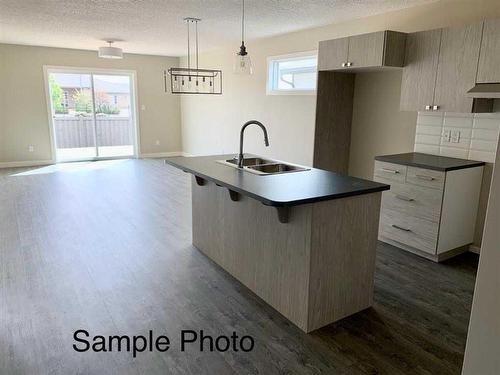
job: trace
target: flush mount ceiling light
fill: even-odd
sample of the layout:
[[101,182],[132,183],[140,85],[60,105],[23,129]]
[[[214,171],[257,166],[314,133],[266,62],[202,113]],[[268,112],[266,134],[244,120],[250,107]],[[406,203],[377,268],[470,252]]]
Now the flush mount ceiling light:
[[122,59],[123,57],[123,53],[121,48],[113,47],[112,44],[115,41],[110,40],[106,41],[106,42],[110,45],[108,46],[99,47],[98,52],[98,57],[102,58],[113,59]]
[[242,0],[242,22],[241,26],[242,38],[242,42],[239,50],[236,55],[234,63],[233,70],[235,74],[249,75],[253,73],[253,68],[251,60],[246,50],[244,42],[244,33],[245,11],[245,0]]
[[[164,78],[165,92],[168,92],[167,83],[167,76],[170,75],[170,89],[172,94],[222,94],[222,70],[206,69],[200,69],[198,62],[198,23],[201,19],[192,17],[188,17],[183,19],[187,25],[187,67],[172,67],[164,72]],[[195,29],[195,48],[193,65],[196,67],[191,67],[192,62],[191,57],[190,29],[193,25]]]

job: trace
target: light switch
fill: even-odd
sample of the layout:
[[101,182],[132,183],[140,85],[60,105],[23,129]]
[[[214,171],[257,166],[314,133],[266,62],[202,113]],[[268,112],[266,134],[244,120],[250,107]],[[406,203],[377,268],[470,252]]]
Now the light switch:
[[145,104],[141,105],[141,110],[144,111],[146,110],[146,106],[144,105]]
[[451,131],[451,142],[454,143],[459,143],[460,141],[460,131],[458,130],[455,130]]
[[451,131],[449,130],[444,130],[443,133],[443,141],[446,142],[450,142],[451,138]]

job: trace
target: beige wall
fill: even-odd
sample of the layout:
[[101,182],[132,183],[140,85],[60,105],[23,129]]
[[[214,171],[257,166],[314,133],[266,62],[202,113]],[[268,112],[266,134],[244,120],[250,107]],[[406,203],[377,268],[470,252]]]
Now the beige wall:
[[[202,54],[200,60],[202,67],[221,68],[224,72],[224,94],[218,97],[198,96],[186,96],[181,99],[182,115],[183,151],[193,154],[205,154],[237,151],[239,129],[244,121],[253,118],[263,121],[270,133],[270,148],[264,149],[262,138],[257,129],[250,131],[245,143],[247,151],[305,164],[312,164],[315,100],[314,96],[266,96],[266,58],[269,56],[316,49],[318,41],[351,35],[387,29],[409,32],[440,27],[465,24],[477,21],[485,17],[500,17],[499,0],[461,0],[438,2],[334,25],[248,42],[248,49],[255,67],[255,75],[247,77],[233,75],[231,71],[233,58],[237,45]],[[354,117],[353,158],[350,170],[353,174],[368,177],[368,165],[373,165],[373,153],[388,153],[396,151],[412,151],[415,121],[415,114],[397,114],[396,118],[381,113],[374,117],[356,112],[382,104],[394,114],[398,113],[395,88],[397,84],[396,72],[386,83],[374,75],[361,80],[357,86],[372,87],[371,82],[378,82],[380,91],[388,94],[387,100],[383,101],[375,94],[360,94],[371,100],[356,106]],[[372,138],[357,137],[361,133],[370,134]],[[400,121],[401,129],[395,132],[396,121]]]
[[390,71],[371,73],[360,73],[356,75],[355,84],[349,167],[349,174],[358,177],[372,179],[373,175],[373,160],[376,155],[413,151],[417,112],[403,112],[399,111],[402,70],[390,70]]
[[[500,373],[500,299],[499,295],[500,285],[500,163],[500,153],[498,150],[494,170],[483,238],[483,243],[476,282],[463,368],[463,375],[496,375]],[[497,149],[500,150],[500,144]]]
[[[140,128],[140,153],[156,153],[181,151],[180,114],[180,97],[164,93],[163,70],[169,67],[178,65],[178,58],[126,54],[123,60],[115,60],[99,59],[96,52],[77,50],[0,44],[0,162],[14,162],[34,160],[52,160],[43,72],[43,65],[100,68],[135,70],[137,74],[137,89],[139,109],[138,117]],[[28,145],[35,145],[35,152],[28,152]],[[156,140],[160,140],[160,146],[155,145]],[[145,110],[141,110],[141,105],[145,105]]]

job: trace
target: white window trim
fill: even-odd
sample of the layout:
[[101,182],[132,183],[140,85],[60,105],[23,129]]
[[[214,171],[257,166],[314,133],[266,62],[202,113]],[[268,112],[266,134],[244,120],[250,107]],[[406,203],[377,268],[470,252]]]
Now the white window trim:
[[272,80],[270,66],[275,60],[284,59],[299,59],[308,56],[314,55],[318,56],[318,51],[316,50],[307,51],[287,54],[281,55],[271,56],[267,57],[266,74],[266,94],[269,95],[316,95],[317,90],[279,90],[275,90],[271,88]]

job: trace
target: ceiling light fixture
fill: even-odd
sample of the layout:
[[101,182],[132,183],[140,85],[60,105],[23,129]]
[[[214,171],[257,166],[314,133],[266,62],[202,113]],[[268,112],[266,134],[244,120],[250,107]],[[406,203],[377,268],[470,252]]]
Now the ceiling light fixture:
[[239,50],[236,55],[234,63],[233,70],[235,74],[249,75],[253,73],[253,68],[252,63],[250,57],[247,52],[244,42],[244,38],[245,6],[245,0],[242,0],[242,22],[241,26],[242,36],[242,42]]
[[113,47],[112,44],[115,41],[109,40],[105,41],[110,45],[108,46],[99,47],[98,52],[98,57],[102,58],[113,59],[122,59],[123,57],[123,53],[121,48]]
[[[198,23],[201,19],[192,17],[188,17],[183,19],[187,25],[187,67],[172,67],[164,72],[164,78],[165,92],[168,92],[167,76],[170,75],[170,89],[171,93],[176,94],[222,94],[222,70],[210,69],[200,69],[198,62],[199,58],[198,47]],[[190,31],[191,26],[194,26],[195,30],[194,67],[192,69]]]

